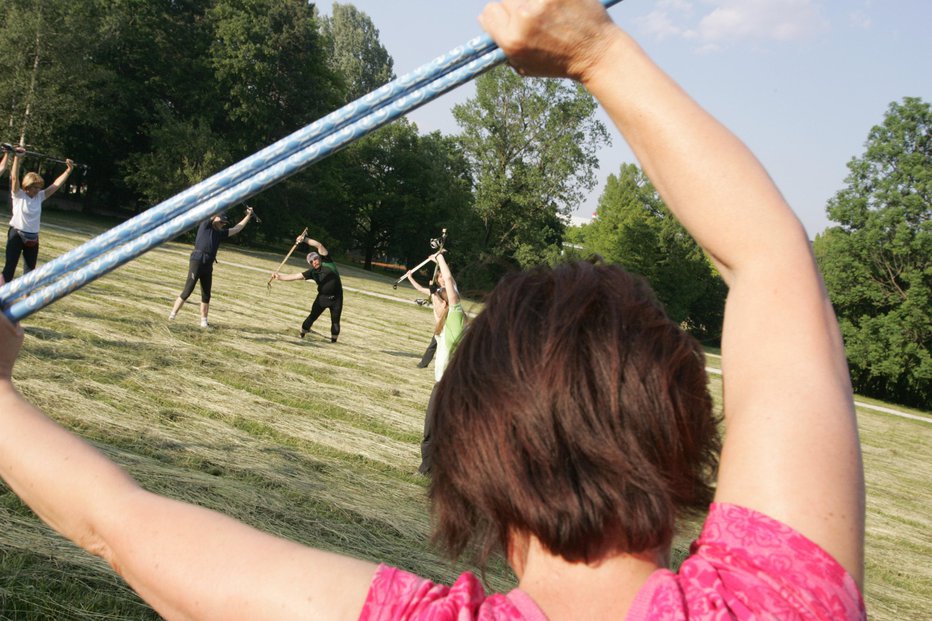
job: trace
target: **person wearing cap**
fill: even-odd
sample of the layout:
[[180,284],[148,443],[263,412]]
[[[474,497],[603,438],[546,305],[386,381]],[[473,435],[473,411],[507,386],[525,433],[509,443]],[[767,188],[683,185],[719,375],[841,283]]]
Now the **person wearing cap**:
[[239,233],[245,226],[253,214],[252,207],[247,207],[245,217],[233,227],[228,227],[228,217],[224,214],[216,215],[202,222],[199,226],[195,240],[195,247],[190,257],[188,275],[183,290],[174,303],[168,319],[174,320],[178,312],[193,291],[195,284],[200,282],[201,292],[201,302],[200,306],[201,316],[200,322],[203,329],[208,327],[208,315],[211,296],[213,265],[216,261],[216,257],[221,241]]
[[302,324],[299,336],[303,339],[325,309],[329,309],[331,318],[331,342],[336,343],[340,332],[340,321],[343,305],[343,294],[342,283],[335,264],[331,258],[329,252],[323,244],[302,234],[296,240],[296,244],[305,243],[310,247],[317,249],[309,252],[306,258],[310,268],[300,273],[283,275],[277,272],[272,274],[272,279],[284,281],[312,280],[317,283],[317,294],[309,314]]
[[[66,170],[58,176],[52,184],[46,188],[43,178],[36,172],[27,172],[20,183],[19,174],[20,161],[23,156],[23,149],[19,147],[14,149],[14,158],[10,176],[12,207],[12,215],[9,225],[8,236],[1,284],[12,281],[21,255],[25,259],[25,272],[35,269],[39,250],[39,233],[42,205],[45,200],[50,197],[66,182],[74,167],[74,162],[70,159],[66,160]],[[5,169],[8,153],[5,153],[0,164],[0,170]]]

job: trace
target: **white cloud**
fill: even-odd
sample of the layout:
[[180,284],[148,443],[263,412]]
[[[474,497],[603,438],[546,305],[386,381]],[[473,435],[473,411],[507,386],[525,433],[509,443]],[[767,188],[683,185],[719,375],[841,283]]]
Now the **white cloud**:
[[637,22],[642,32],[661,40],[669,37],[692,38],[696,37],[696,32],[685,26],[678,25],[678,23],[688,22],[693,14],[693,2],[688,0],[658,0],[655,4],[656,8]]
[[658,38],[673,37],[695,40],[699,49],[706,51],[714,50],[733,43],[745,41],[788,41],[810,38],[827,29],[828,23],[821,11],[817,0],[704,0],[700,2],[684,0],[662,0],[657,3],[656,8],[639,22],[642,32]]
[[871,0],[865,0],[860,3],[860,7],[855,9],[848,14],[849,22],[853,27],[866,30],[871,28],[872,24],[872,20],[869,13],[872,4]]

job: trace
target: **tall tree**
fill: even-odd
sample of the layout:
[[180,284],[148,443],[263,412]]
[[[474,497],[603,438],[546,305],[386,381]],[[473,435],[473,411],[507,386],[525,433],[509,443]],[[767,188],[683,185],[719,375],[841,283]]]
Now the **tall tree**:
[[[110,209],[121,207],[141,210],[181,189],[206,168],[218,165],[212,154],[204,157],[208,165],[192,164],[192,160],[202,160],[202,155],[194,152],[206,139],[225,143],[225,136],[214,128],[214,120],[221,114],[222,106],[208,62],[208,51],[212,36],[205,19],[212,0],[114,0],[104,3],[85,0],[76,0],[75,5],[83,5],[84,19],[96,23],[96,41],[88,47],[89,65],[99,67],[94,92],[104,101],[87,112],[85,121],[73,129],[75,135],[84,139],[92,168],[92,204]],[[222,151],[225,158],[231,149],[224,147]],[[205,134],[191,141],[195,132]]]
[[429,240],[438,236],[443,228],[449,229],[451,242],[448,248],[455,254],[457,248],[468,245],[468,240],[474,236],[475,222],[472,212],[472,184],[468,164],[456,139],[435,132],[418,137],[416,150],[408,160],[405,172],[406,182],[403,187],[406,196],[400,216],[394,220],[392,242],[389,251],[408,265],[422,261],[430,251]]
[[428,241],[439,234],[442,228],[453,227],[461,232],[467,229],[472,195],[467,165],[454,139],[435,133],[419,137],[416,125],[403,118],[358,141],[346,149],[345,170],[342,177],[347,189],[340,210],[341,219],[354,223],[351,246],[362,253],[365,269],[370,269],[374,257],[386,255],[409,264],[424,258],[429,248]]
[[[334,78],[326,66],[325,53],[314,8],[301,0],[219,0],[204,9],[201,17],[193,21],[192,44],[202,50],[187,60],[187,70],[199,79],[188,90],[186,78],[181,75],[161,99],[150,124],[146,126],[147,145],[128,158],[127,168],[134,187],[147,198],[147,204],[164,199],[303,126],[334,108],[340,98]],[[301,230],[299,223],[310,219],[306,185],[315,183],[321,172],[312,170],[295,175],[288,183],[267,190],[250,202],[268,217],[261,227],[248,227],[237,241],[248,241],[259,235],[276,242]],[[189,20],[198,15],[189,11]]]
[[595,118],[596,102],[580,85],[567,81],[521,78],[509,68],[500,67],[477,79],[475,97],[452,110],[461,129],[461,142],[472,169],[476,185],[475,210],[483,226],[481,246],[490,263],[525,266],[542,261],[558,250],[564,226],[561,216],[568,216],[582,200],[585,192],[594,187],[598,148],[610,141],[606,128]]
[[328,63],[332,71],[344,81],[344,102],[352,101],[394,79],[393,60],[380,41],[378,29],[374,25],[369,16],[352,5],[333,2],[332,15],[323,19],[322,30],[329,45]]
[[[214,4],[208,14],[212,37],[209,54],[218,99],[224,102],[224,113],[213,129],[224,135],[235,137],[232,162],[250,154],[322,116],[337,106],[340,96],[336,80],[326,65],[326,48],[319,31],[320,25],[313,6],[303,0],[225,0]],[[311,206],[304,200],[292,200],[295,195],[307,194],[307,184],[315,184],[321,171],[312,169],[295,175],[289,182],[265,191],[251,202],[270,216],[262,226],[247,229],[241,239],[249,240],[262,230],[270,238],[293,236],[295,226],[281,226],[294,219],[307,221]]]
[[417,148],[418,137],[416,127],[403,118],[359,140],[347,150],[350,157],[350,166],[345,177],[353,189],[352,206],[353,219],[355,223],[354,238],[354,247],[362,251],[365,269],[371,269],[373,259],[387,251],[392,241],[396,222],[404,217],[405,205],[411,198],[408,181],[412,171]]
[[870,129],[863,155],[849,161],[845,187],[828,202],[827,214],[837,224],[816,238],[814,248],[839,319],[856,391],[910,404],[928,405],[932,400],[932,211],[932,110],[929,103],[910,97],[890,104],[882,123]]
[[715,340],[720,336],[726,287],[704,253],[669,211],[644,173],[634,164],[624,164],[617,175],[610,175],[598,205],[597,218],[583,230],[585,251],[597,254],[607,261],[620,263],[627,269],[643,276],[650,282],[671,318],[682,323],[698,337]]
[[[88,121],[105,99],[93,90],[102,75],[91,54],[97,35],[97,21],[89,2],[57,3],[26,0],[18,3],[4,2],[0,8],[0,31],[6,44],[6,51],[0,58],[0,110],[2,114],[4,142],[24,142],[37,151],[66,155],[84,161],[86,152],[79,141],[73,139],[68,128]],[[26,163],[29,168],[55,175],[62,170],[60,165],[40,161]],[[83,176],[77,173],[69,183],[81,182]]]
[[218,91],[214,95],[222,95],[228,128],[240,134],[247,150],[280,138],[330,111],[338,105],[339,95],[333,74],[327,69],[327,52],[319,31],[319,25],[313,5],[303,0],[225,0],[215,4],[209,12],[212,38],[209,50],[210,63]]

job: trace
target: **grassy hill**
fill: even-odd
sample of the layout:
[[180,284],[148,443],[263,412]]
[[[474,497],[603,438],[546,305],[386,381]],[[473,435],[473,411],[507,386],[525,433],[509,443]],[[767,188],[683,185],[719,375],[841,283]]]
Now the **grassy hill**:
[[[169,243],[25,320],[26,342],[16,372],[16,383],[30,401],[95,444],[151,490],[216,509],[271,532],[312,545],[400,566],[438,580],[450,580],[466,567],[451,565],[430,547],[424,478],[416,477],[423,413],[433,380],[433,370],[414,367],[430,337],[432,312],[413,303],[417,295],[407,284],[393,291],[391,279],[341,264],[346,295],[340,342],[329,343],[329,316],[326,312],[305,341],[296,336],[315,293],[311,282],[265,284],[283,256],[222,246],[215,271],[210,330],[198,327],[197,290],[172,324],[166,320],[171,303],[183,285],[190,244]],[[868,484],[867,603],[872,620],[919,619],[932,607],[932,539],[932,417],[918,411],[919,421],[861,408],[859,413]],[[158,619],[104,564],[47,530],[4,486],[0,485],[0,619]],[[40,259],[58,255],[103,229],[79,216],[48,212],[45,216]],[[491,589],[510,589],[514,579],[500,563],[486,574]],[[675,550],[682,557],[696,525],[686,525]],[[720,377],[711,375],[713,394],[721,394]],[[305,268],[294,258],[285,273]],[[481,306],[466,301],[466,311],[476,313]]]

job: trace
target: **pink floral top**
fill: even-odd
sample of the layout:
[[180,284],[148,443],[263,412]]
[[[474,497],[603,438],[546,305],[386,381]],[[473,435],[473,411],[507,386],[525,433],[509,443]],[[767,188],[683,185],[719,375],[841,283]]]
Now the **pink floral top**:
[[[700,535],[677,574],[665,569],[655,571],[639,592],[625,621],[815,620],[822,621],[867,620],[862,596],[851,576],[824,550],[788,526],[750,509],[728,504],[713,504]],[[452,586],[438,585],[398,569],[383,565],[376,572],[360,617],[360,621],[546,621],[546,617],[529,596],[517,589],[507,594],[486,595],[477,578],[467,571]]]

